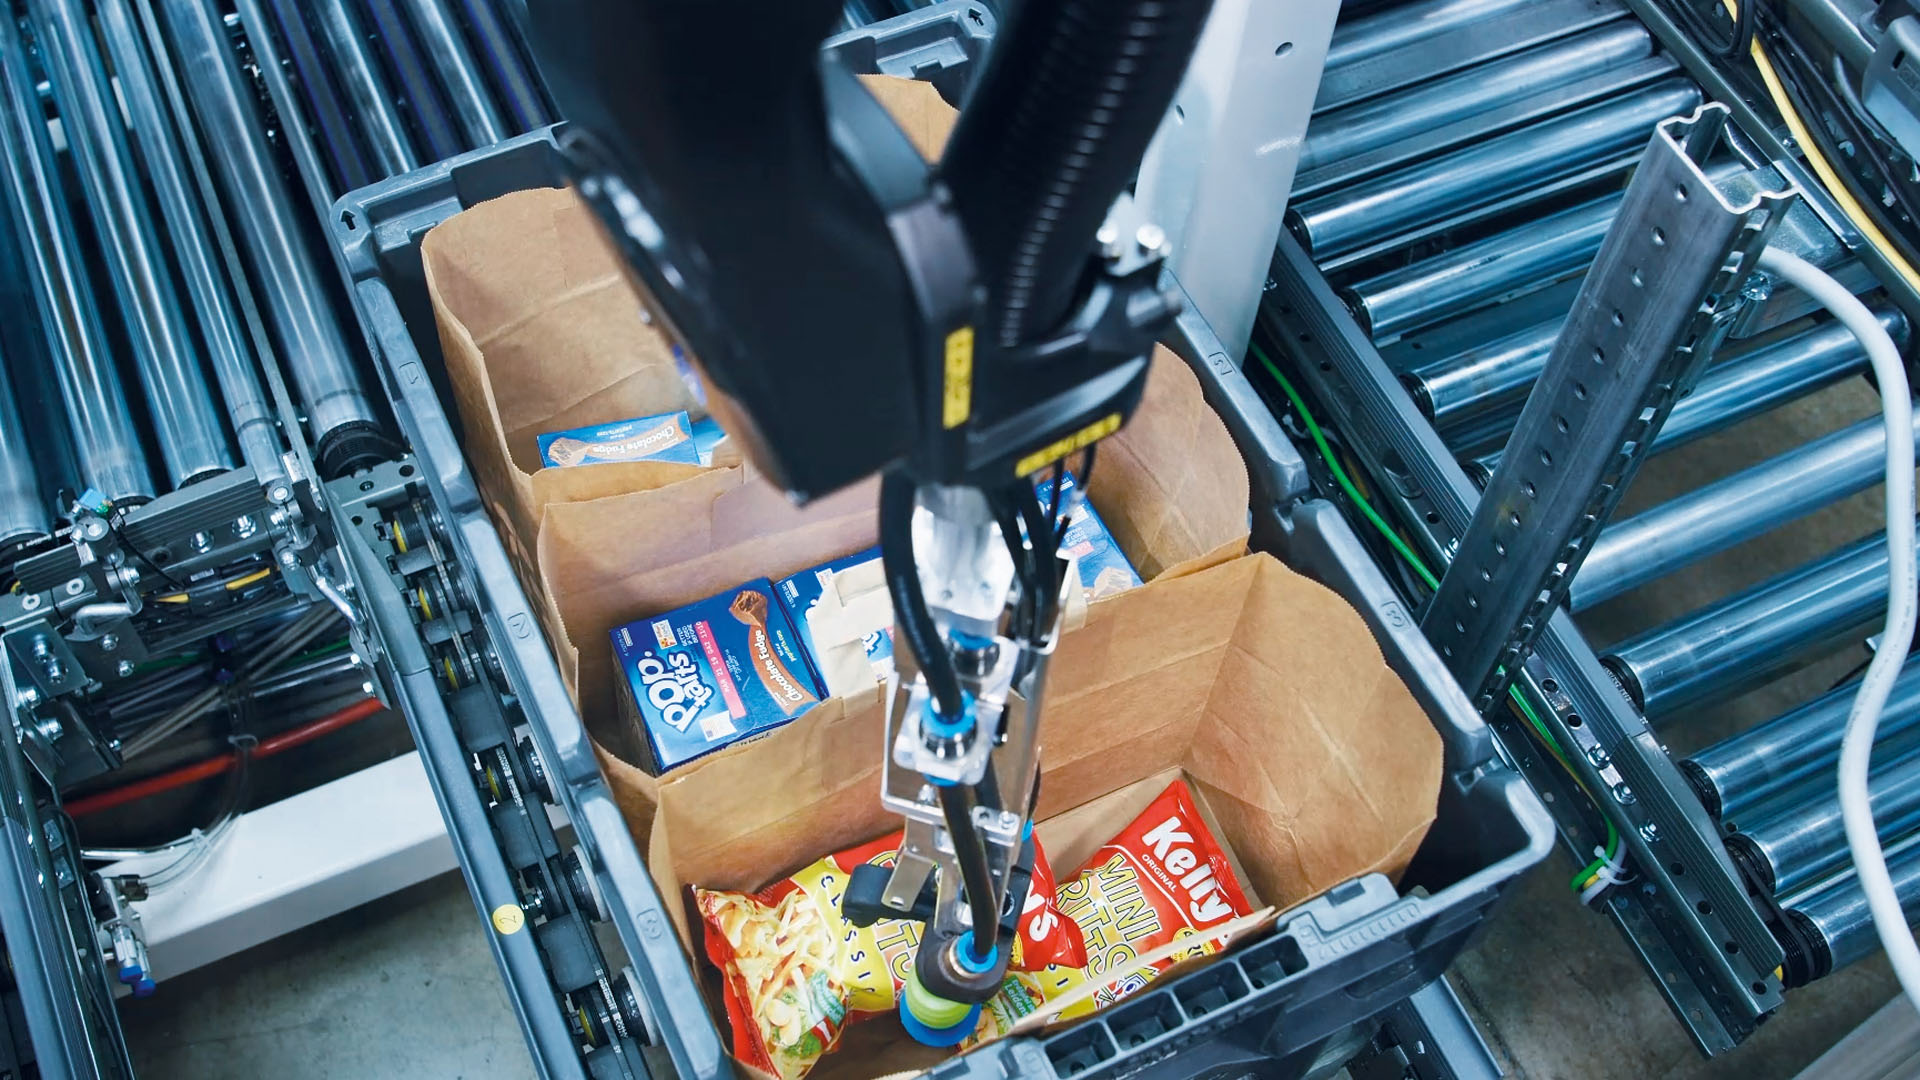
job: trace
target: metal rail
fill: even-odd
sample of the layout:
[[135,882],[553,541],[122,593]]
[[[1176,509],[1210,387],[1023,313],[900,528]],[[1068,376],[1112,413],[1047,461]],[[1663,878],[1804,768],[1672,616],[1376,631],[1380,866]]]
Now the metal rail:
[[1677,399],[1690,389],[1735,305],[1740,286],[1792,198],[1764,193],[1738,203],[1726,199],[1702,166],[1726,123],[1726,109],[1709,104],[1688,118],[1661,122],[1626,194],[1625,200],[1509,442],[1510,452],[1492,478],[1421,624],[1483,713],[1502,696],[1613,510]]

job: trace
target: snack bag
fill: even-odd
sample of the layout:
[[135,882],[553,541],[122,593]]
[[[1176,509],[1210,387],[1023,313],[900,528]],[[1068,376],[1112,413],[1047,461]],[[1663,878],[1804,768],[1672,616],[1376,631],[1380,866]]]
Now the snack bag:
[[[999,994],[987,1006],[969,1046],[1005,1035],[1020,1019],[1086,983],[1113,974],[1091,997],[1062,1009],[1060,1019],[1082,1016],[1127,997],[1180,960],[1217,953],[1219,945],[1201,932],[1252,911],[1224,853],[1201,819],[1184,780],[1176,780],[1127,828],[1095,853],[1083,871],[1059,890],[1059,909],[1082,933],[1088,962],[1083,970],[1058,967],[1031,973],[1010,973]],[[1194,945],[1150,966],[1133,966],[1134,957],[1190,937]]]
[[[867,1014],[892,1012],[911,966],[922,926],[908,920],[883,920],[870,927],[857,927],[841,918],[841,901],[853,867],[866,863],[891,867],[902,836],[899,832],[821,860],[755,894],[695,889],[696,904],[704,920],[707,956],[725,975],[725,1003],[737,1058],[789,1080],[796,1080],[837,1043],[846,1024]],[[1055,878],[1036,844],[1035,871],[1013,951],[1012,967],[1038,970],[1057,963],[1078,970],[1086,958],[1078,931],[1053,903]]]

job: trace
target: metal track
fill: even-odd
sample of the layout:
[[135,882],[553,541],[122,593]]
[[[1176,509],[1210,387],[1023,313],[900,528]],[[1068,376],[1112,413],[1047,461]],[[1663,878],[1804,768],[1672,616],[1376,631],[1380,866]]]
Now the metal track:
[[[1567,615],[1547,620],[1523,680],[1549,708],[1543,719],[1586,789],[1604,794],[1599,809],[1613,821],[1642,884],[1608,894],[1608,910],[1697,1044],[1709,1055],[1733,1048],[1781,1001],[1776,969],[1784,952],[1753,907],[1707,816],[1645,722],[1620,692]],[[1327,421],[1375,478],[1385,503],[1438,565],[1465,531],[1479,497],[1469,479],[1305,253],[1290,237],[1281,237],[1272,269],[1261,327]],[[1578,809],[1587,799],[1508,716],[1497,712],[1490,718],[1508,755],[1539,790],[1556,795],[1549,805],[1568,843],[1582,860],[1595,844],[1593,825]]]
[[1423,620],[1423,627],[1483,713],[1499,700],[1552,612],[1559,610],[1576,572],[1637,471],[1676,400],[1688,392],[1737,304],[1741,286],[1793,196],[1762,193],[1737,205],[1728,201],[1704,170],[1706,155],[1719,141],[1728,110],[1710,103],[1687,118],[1660,123],[1513,435]]

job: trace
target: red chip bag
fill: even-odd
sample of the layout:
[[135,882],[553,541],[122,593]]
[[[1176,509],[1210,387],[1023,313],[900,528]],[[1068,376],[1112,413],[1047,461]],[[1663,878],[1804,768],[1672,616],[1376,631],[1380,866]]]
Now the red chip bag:
[[[846,1024],[863,1016],[893,1011],[920,939],[922,924],[904,920],[883,920],[863,929],[842,919],[841,903],[852,869],[864,863],[892,866],[902,836],[896,833],[823,859],[755,894],[695,889],[696,904],[703,918],[707,956],[725,975],[725,1004],[734,1036],[735,1057],[789,1080],[796,1080],[837,1043]],[[1035,871],[1010,963],[1014,971],[1034,971],[1052,964],[1082,965],[1086,956],[1078,931],[1054,904],[1055,878],[1036,842]]]
[[[1060,914],[1076,925],[1083,938],[1087,963],[1080,971],[1064,965],[1034,974],[1010,974],[999,994],[989,1003],[969,1045],[1005,1035],[1020,1019],[1089,982],[1109,978],[1087,999],[1059,1011],[1062,1020],[1084,1015],[1135,992],[1178,961],[1219,952],[1219,943],[1204,936],[1203,931],[1252,912],[1229,862],[1198,813],[1184,780],[1177,780],[1119,835],[1098,850],[1076,877],[1058,890]],[[1189,937],[1195,944],[1151,965],[1135,965],[1134,958]]]

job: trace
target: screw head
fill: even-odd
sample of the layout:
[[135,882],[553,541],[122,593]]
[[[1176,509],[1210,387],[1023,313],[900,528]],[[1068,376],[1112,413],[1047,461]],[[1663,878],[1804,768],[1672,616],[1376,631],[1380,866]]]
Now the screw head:
[[99,642],[100,649],[105,652],[111,652],[117,649],[119,642],[117,636],[110,633],[102,636]]
[[30,593],[23,597],[21,603],[24,610],[31,611],[35,610],[41,605],[41,596],[37,593]]
[[123,678],[130,677],[133,673],[135,669],[134,663],[129,660],[121,660],[116,669],[119,676]]
[[1643,839],[1650,844],[1657,843],[1660,838],[1660,833],[1656,823],[1648,822],[1640,827],[1639,832]]
[[109,531],[109,525],[102,519],[90,516],[81,522],[79,531],[83,539],[90,541],[98,541],[104,539]]
[[236,536],[243,540],[250,538],[258,531],[258,526],[251,515],[242,515],[234,521],[233,529]]
[[290,567],[296,564],[298,560],[297,554],[290,548],[281,551],[278,557],[279,561],[282,565]]
[[1630,786],[1625,783],[1620,783],[1613,786],[1612,793],[1615,799],[1623,805],[1630,805],[1636,801],[1636,797]]
[[64,586],[66,593],[70,596],[77,596],[85,590],[86,584],[84,580],[76,577],[67,581]]
[[196,531],[190,538],[189,544],[195,552],[204,553],[211,548],[211,538],[203,531]]
[[371,681],[364,681],[361,685],[361,690],[363,694],[369,697],[374,696],[374,687]]
[[1596,769],[1605,769],[1610,763],[1610,757],[1603,747],[1597,745],[1590,748],[1587,753],[1588,759]]
[[1121,252],[1119,231],[1112,223],[1102,225],[1096,233],[1096,241],[1103,256],[1110,258],[1117,257]]
[[1166,235],[1163,229],[1158,225],[1150,223],[1140,226],[1135,237],[1136,242],[1143,251],[1150,253],[1160,251],[1166,243]]

